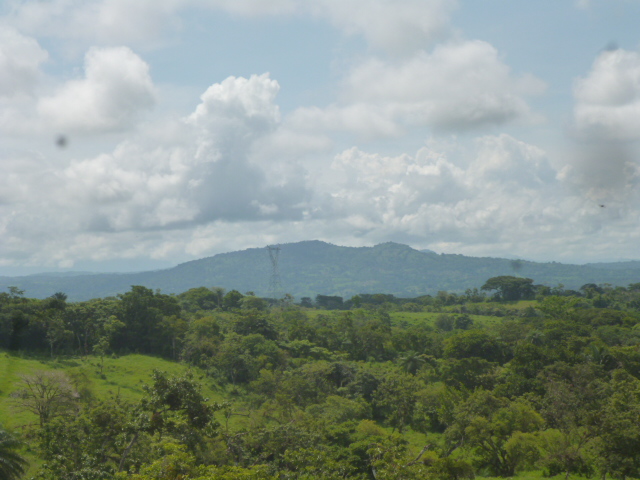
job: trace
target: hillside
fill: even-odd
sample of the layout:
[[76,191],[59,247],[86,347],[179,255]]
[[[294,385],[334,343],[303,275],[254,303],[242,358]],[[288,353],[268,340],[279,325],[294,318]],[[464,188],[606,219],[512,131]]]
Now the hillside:
[[[349,297],[355,294],[383,292],[403,297],[413,297],[442,291],[461,292],[469,288],[479,287],[490,277],[501,275],[519,275],[534,279],[535,283],[553,286],[562,284],[567,288],[576,289],[587,283],[606,283],[623,286],[640,281],[640,262],[579,265],[517,261],[501,258],[475,257],[416,250],[406,245],[387,243],[369,247],[340,247],[317,240],[280,245],[279,271],[283,292],[292,294],[297,298],[322,294]],[[85,274],[69,276],[46,274],[17,277],[0,277],[0,290],[13,285],[23,290],[28,297],[44,298],[58,291],[65,292],[72,301],[110,296],[127,291],[131,285],[141,285],[168,293],[179,293],[198,286],[218,286],[243,292],[252,291],[261,296],[269,296],[269,285],[272,269],[266,248],[253,248],[245,250],[221,254],[181,264],[169,269],[128,274]]]

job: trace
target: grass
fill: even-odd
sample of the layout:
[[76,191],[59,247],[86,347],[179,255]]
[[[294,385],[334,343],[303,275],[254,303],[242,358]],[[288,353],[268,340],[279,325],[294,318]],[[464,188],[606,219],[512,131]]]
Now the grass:
[[191,369],[197,381],[203,385],[203,394],[212,401],[222,401],[224,397],[205,376],[200,370],[183,364],[155,357],[133,354],[115,358],[105,357],[104,368],[100,372],[100,359],[96,357],[72,358],[62,360],[28,357],[0,352],[0,424],[11,430],[21,430],[37,422],[37,418],[31,413],[17,411],[13,405],[10,394],[20,388],[20,377],[38,370],[51,371],[64,371],[71,379],[75,386],[82,395],[103,399],[118,395],[125,401],[135,402],[141,398],[144,392],[142,386],[151,382],[151,375],[154,370],[164,371],[171,375],[180,375]]
[[[391,312],[390,315],[393,325],[398,325],[404,324],[413,325],[417,325],[424,324],[434,326],[435,320],[443,313],[423,312]],[[477,315],[469,314],[468,316],[474,320],[474,326],[478,327],[489,326],[502,321],[500,317],[481,315]],[[461,314],[450,313],[446,313],[446,315],[459,315]]]
[[[76,357],[60,359],[53,359],[15,354],[0,351],[0,426],[18,434],[22,433],[28,435],[39,421],[34,414],[16,409],[10,396],[12,392],[20,389],[21,376],[32,374],[36,371],[63,371],[70,377],[76,388],[82,395],[105,400],[116,395],[126,401],[135,402],[141,398],[144,392],[141,386],[151,383],[151,375],[154,370],[164,371],[170,375],[180,375],[190,369],[196,379],[203,387],[202,392],[211,402],[221,402],[230,395],[216,388],[200,369],[156,357],[134,354],[117,357],[105,357],[102,372],[100,366],[101,362],[98,357],[89,356],[82,358]],[[30,467],[23,478],[29,478],[36,474],[42,462],[32,448],[25,446],[21,453],[30,463]],[[242,421],[241,417],[232,417],[229,423],[231,427]],[[216,416],[220,422],[225,422],[220,413]]]
[[28,413],[15,411],[12,407],[12,402],[9,395],[14,391],[18,389],[21,375],[27,375],[36,370],[51,370],[46,364],[39,360],[30,358],[26,358],[4,352],[0,354],[0,425],[12,430],[34,423],[36,419],[34,416]]

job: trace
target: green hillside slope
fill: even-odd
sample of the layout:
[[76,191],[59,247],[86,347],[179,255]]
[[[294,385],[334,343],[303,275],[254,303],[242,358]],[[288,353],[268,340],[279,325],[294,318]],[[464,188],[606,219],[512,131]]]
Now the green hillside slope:
[[[320,294],[349,297],[355,294],[384,292],[404,297],[413,297],[442,291],[461,292],[469,288],[480,287],[489,277],[515,274],[534,279],[535,283],[553,286],[563,284],[565,288],[576,289],[587,283],[607,283],[624,286],[640,281],[640,262],[623,262],[616,264],[570,265],[553,262],[541,263],[495,258],[483,258],[416,250],[406,245],[387,243],[371,247],[341,247],[318,241],[306,241],[280,245],[279,270],[283,293],[289,293],[298,298]],[[58,291],[65,292],[71,301],[116,295],[128,291],[131,285],[141,285],[168,293],[179,293],[198,286],[220,286],[228,290],[253,291],[260,296],[268,296],[272,265],[266,248],[253,248],[219,255],[181,264],[171,269],[127,274],[103,274],[68,276],[50,275],[36,275],[21,277],[0,277],[0,290],[14,285],[25,291],[28,297],[44,298]]]

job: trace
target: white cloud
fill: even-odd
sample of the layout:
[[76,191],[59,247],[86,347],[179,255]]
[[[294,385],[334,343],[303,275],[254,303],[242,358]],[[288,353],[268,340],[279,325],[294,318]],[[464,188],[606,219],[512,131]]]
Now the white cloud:
[[309,130],[347,130],[366,137],[401,136],[408,128],[419,126],[448,130],[465,130],[517,120],[530,121],[535,119],[524,97],[541,93],[545,84],[531,76],[514,77],[508,66],[501,61],[495,47],[479,40],[438,45],[432,53],[422,52],[396,62],[372,58],[354,67],[345,80],[340,104],[335,104],[323,109],[316,107],[301,108],[291,117],[294,123]]
[[83,208],[79,215],[86,215],[83,221],[88,230],[116,231],[161,228],[181,228],[222,218],[230,220],[246,220],[296,215],[298,196],[304,192],[303,185],[291,188],[267,184],[262,167],[252,162],[252,145],[275,129],[279,119],[279,111],[274,99],[280,86],[266,74],[247,79],[232,77],[210,87],[202,96],[202,101],[191,115],[169,128],[164,142],[158,139],[124,142],[113,152],[73,163],[65,171],[66,193],[69,205],[92,205],[90,209]]
[[309,132],[347,132],[355,134],[364,139],[371,139],[379,137],[396,137],[405,132],[402,127],[387,108],[365,103],[355,103],[344,105],[331,105],[325,108],[315,107],[302,107],[293,112],[286,121],[299,130]]
[[[82,159],[73,160],[62,169],[37,156],[24,157],[11,153],[4,163],[11,173],[0,178],[0,230],[3,234],[0,249],[3,258],[27,256],[33,261],[67,266],[79,257],[97,260],[114,257],[125,258],[152,254],[160,257],[176,254],[176,249],[181,249],[183,256],[195,228],[218,222],[248,225],[252,222],[295,221],[303,217],[309,197],[305,182],[305,171],[297,164],[278,160],[278,134],[274,143],[267,140],[280,126],[280,114],[275,99],[280,86],[265,73],[247,78],[231,77],[207,89],[193,113],[185,118],[149,124],[128,140],[120,143],[113,151]],[[273,157],[266,158],[254,149],[270,143]],[[280,173],[276,178],[265,173],[265,168]]]
[[619,49],[603,52],[597,57],[588,75],[575,81],[574,94],[576,101],[574,112],[575,124],[579,133],[591,138],[595,137],[611,140],[640,140],[640,53]]
[[187,122],[199,128],[217,131],[224,123],[224,135],[243,135],[247,132],[238,132],[236,127],[241,126],[258,131],[268,130],[280,121],[279,107],[274,102],[280,88],[277,81],[270,79],[269,73],[259,75],[253,75],[248,79],[241,77],[229,77],[220,83],[210,86],[201,97],[201,102],[193,113],[187,118]]
[[593,202],[607,206],[609,212],[628,210],[625,206],[637,202],[637,194],[640,183],[640,93],[640,53],[618,49],[601,52],[595,60],[591,69],[585,77],[576,80],[574,86],[574,150],[562,173],[567,183],[572,185],[583,196]]
[[530,78],[518,79],[512,76],[509,67],[501,61],[495,48],[484,41],[468,41],[457,43],[438,45],[432,53],[422,52],[408,60],[395,65],[375,59],[369,61],[355,68],[347,80],[347,98],[357,101],[385,105],[393,114],[404,118],[407,123],[425,124],[443,128],[463,129],[484,124],[497,124],[529,115],[529,109],[522,96],[538,92],[541,82],[532,82]]
[[377,231],[392,235],[404,233],[421,237],[437,236],[452,241],[476,238],[475,242],[489,242],[507,234],[516,235],[524,223],[542,223],[556,220],[544,212],[545,206],[553,205],[551,197],[555,176],[543,151],[506,135],[482,137],[478,139],[473,161],[465,168],[457,166],[443,153],[425,147],[414,156],[405,155],[390,157],[365,153],[355,148],[338,155],[332,165],[337,181],[332,194],[337,212],[344,218],[354,214],[354,229]]
[[[325,189],[331,192],[334,203],[330,226],[326,222],[324,232],[330,231],[341,238],[349,238],[349,244],[371,244],[390,239],[449,252],[484,255],[506,252],[525,254],[530,258],[550,258],[576,261],[596,238],[617,243],[628,252],[638,234],[632,225],[637,213],[612,206],[604,209],[572,192],[569,184],[557,180],[544,151],[506,135],[478,137],[473,150],[467,152],[463,157],[472,159],[468,165],[460,166],[454,162],[448,152],[425,147],[414,155],[387,156],[350,149],[337,156],[332,167],[334,184],[326,183]],[[600,248],[598,255],[605,255],[604,249]]]
[[143,112],[152,108],[155,103],[155,89],[149,73],[149,66],[139,57],[127,47],[93,48],[85,55],[85,78],[68,81],[51,97],[42,98],[38,105],[38,111],[45,121],[65,132],[98,132],[121,131],[132,127]]
[[535,189],[544,189],[554,185],[557,173],[549,164],[546,152],[537,147],[515,139],[505,134],[497,136],[485,136],[476,140],[477,150],[477,156],[469,168],[467,174],[469,178],[482,183],[483,188],[499,188],[503,190],[519,190],[524,188]]
[[[607,245],[615,244],[629,252],[637,251],[640,171],[636,149],[623,146],[640,140],[640,55],[630,51],[603,52],[586,75],[575,82],[575,138],[588,144],[575,162],[558,174],[550,167],[544,150],[501,133],[472,139],[473,132],[497,132],[496,126],[531,127],[536,119],[527,102],[545,89],[540,79],[516,74],[494,46],[481,40],[468,41],[449,24],[456,0],[273,0],[11,0],[10,13],[0,19],[0,156],[5,174],[0,178],[0,262],[71,265],[75,259],[148,258],[183,259],[263,244],[317,238],[343,244],[364,245],[391,240],[473,254],[508,252],[560,258],[580,257],[595,242],[603,256]],[[283,24],[287,33],[300,34],[296,15],[332,23],[337,31],[363,38],[369,48],[363,53],[360,43],[328,39],[331,30],[321,29],[327,52],[334,48],[333,85],[319,85],[296,78],[282,115],[276,101],[281,85],[268,75],[232,76],[209,87],[192,108],[194,86],[153,84],[147,63],[131,50],[165,44],[199,9],[222,10],[234,16],[292,16]],[[204,71],[220,71],[228,60],[222,53],[219,58],[191,58],[185,68],[198,68],[198,83]],[[147,56],[161,68],[190,47],[176,44],[169,50]],[[61,80],[61,74],[90,45],[83,73]],[[285,86],[306,64],[273,64]],[[452,131],[451,148],[409,147],[433,134],[438,142]],[[56,132],[73,134],[67,149],[59,149],[50,141]],[[275,26],[263,18],[245,23],[264,33]],[[231,64],[229,75],[255,67],[244,59]],[[46,64],[47,52],[30,35],[43,39],[56,63]],[[337,92],[337,96],[316,107],[310,100]],[[240,55],[232,41],[221,38],[231,55]],[[164,81],[183,81],[175,72],[163,72]],[[546,135],[539,129],[522,133],[536,139]],[[220,62],[220,69],[210,70],[202,62]],[[286,114],[301,98],[306,105]],[[198,34],[192,30],[184,38],[186,43]]]
[[31,94],[41,75],[40,66],[48,57],[48,53],[42,48],[34,38],[26,37],[11,27],[3,26],[0,30],[0,97],[12,97],[18,94]]
[[176,13],[187,4],[188,0],[138,0],[134,2],[126,0],[61,0],[39,1],[15,1],[11,13],[7,16],[8,20],[22,30],[35,35],[61,38],[76,42],[78,41],[111,45],[124,44],[146,45],[157,41],[165,31],[178,29],[180,23]]
[[346,33],[362,35],[371,46],[396,54],[411,52],[425,47],[449,30],[449,15],[458,3],[454,0],[378,0],[374,2],[362,0],[324,0],[312,2],[303,2],[292,0],[135,0],[74,0],[24,1],[14,0],[9,19],[22,30],[34,34],[109,45],[119,44],[146,45],[158,43],[166,33],[179,30],[181,26],[179,14],[188,8],[219,9],[241,16],[284,15],[298,14],[319,16],[328,20]]
[[435,39],[439,38],[449,31],[449,16],[458,4],[456,0],[379,0],[374,2],[366,0],[322,0],[317,2],[310,2],[308,7],[318,15],[326,17],[335,25],[349,34],[362,34],[370,45],[393,54],[407,54],[429,47]]

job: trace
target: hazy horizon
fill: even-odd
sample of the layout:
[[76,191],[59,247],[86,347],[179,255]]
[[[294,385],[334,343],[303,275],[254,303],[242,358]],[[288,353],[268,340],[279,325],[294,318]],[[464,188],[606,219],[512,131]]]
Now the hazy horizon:
[[[109,262],[104,264],[96,263],[83,263],[81,267],[66,269],[57,269],[41,270],[37,267],[14,267],[3,269],[9,273],[1,272],[0,276],[7,277],[14,277],[45,274],[84,274],[121,273],[123,274],[145,272],[157,270],[170,269],[184,262],[163,265],[156,262],[150,262],[146,264],[143,262],[132,262],[122,261],[120,262]],[[532,261],[538,263],[546,263],[556,261],[552,259],[536,261],[506,253],[501,255],[486,255],[477,257],[486,257],[501,258],[515,260]],[[610,263],[634,261],[640,261],[636,258],[613,258],[608,260],[604,260],[600,262],[586,262],[578,265],[593,263]],[[243,249],[217,253],[211,256],[222,254],[255,249],[265,249],[265,260],[268,256],[266,248],[266,245],[262,246],[248,247]],[[311,242],[316,240],[303,240],[299,242],[288,242],[273,244],[284,246],[291,243]],[[360,247],[372,248],[377,245],[366,245]],[[187,262],[195,260],[199,260],[208,257],[204,257],[197,259],[187,260]],[[445,252],[437,252],[433,251],[433,253],[439,254],[445,254]],[[428,249],[418,249],[408,245],[416,250],[430,250]],[[446,254],[455,254],[455,252],[446,252]],[[342,247],[345,245],[330,244]],[[558,262],[561,263],[571,263],[569,262]]]

